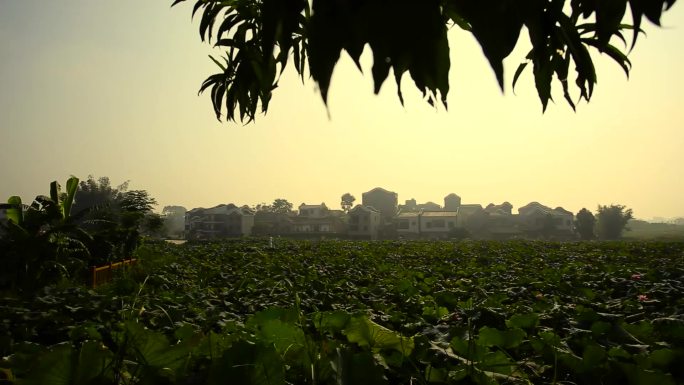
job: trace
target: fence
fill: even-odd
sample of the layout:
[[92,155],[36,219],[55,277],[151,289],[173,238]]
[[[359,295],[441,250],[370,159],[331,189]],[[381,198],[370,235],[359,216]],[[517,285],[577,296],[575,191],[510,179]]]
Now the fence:
[[111,263],[107,265],[97,267],[95,266],[91,267],[91,287],[95,288],[112,280],[114,270],[121,268],[134,265],[137,263],[137,259],[129,259],[119,262],[115,263]]

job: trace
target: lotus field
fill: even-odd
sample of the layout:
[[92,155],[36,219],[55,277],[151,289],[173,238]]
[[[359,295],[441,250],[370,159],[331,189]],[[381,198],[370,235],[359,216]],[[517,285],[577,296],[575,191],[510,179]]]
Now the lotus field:
[[265,240],[241,240],[182,244],[153,243],[141,247],[137,253],[140,263],[97,290],[65,284],[46,288],[33,298],[5,294],[0,303],[0,384],[8,384],[418,384],[684,384],[684,243],[553,243],[518,241],[504,242],[412,242],[290,241],[277,239],[272,248]]

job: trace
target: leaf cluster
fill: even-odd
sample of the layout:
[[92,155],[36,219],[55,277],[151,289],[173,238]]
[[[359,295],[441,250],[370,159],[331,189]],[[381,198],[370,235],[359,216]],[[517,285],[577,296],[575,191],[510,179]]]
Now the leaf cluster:
[[[668,243],[416,242],[299,242],[279,240],[272,249],[264,239],[171,245],[162,243],[147,246],[138,253],[142,271],[116,281],[99,293],[83,290],[51,290],[34,300],[0,302],[0,336],[10,336],[10,343],[0,338],[3,355],[12,355],[10,368],[16,377],[46,380],[36,368],[42,362],[54,362],[70,378],[85,371],[75,359],[87,341],[101,341],[104,347],[97,373],[140,383],[212,383],[229,378],[237,383],[258,384],[270,378],[271,383],[408,383],[412,377],[417,383],[550,383],[562,381],[615,384],[681,383],[684,375],[679,367],[684,347],[684,326],[681,311],[684,294],[683,243]],[[45,352],[45,347],[61,341],[70,341],[66,348],[52,347],[57,353]],[[30,367],[22,372],[21,356]],[[24,350],[33,345],[33,353]]]
[[[367,45],[373,56],[372,74],[374,92],[378,94],[391,69],[398,87],[398,99],[403,104],[401,79],[407,72],[428,103],[441,102],[446,108],[449,89],[450,50],[446,31],[452,26],[457,26],[471,33],[480,44],[502,90],[504,86],[504,61],[518,44],[521,32],[527,30],[532,48],[513,76],[513,88],[526,67],[531,63],[535,85],[544,111],[552,97],[553,78],[561,84],[565,100],[574,110],[577,102],[570,91],[574,88],[579,94],[579,99],[590,100],[597,82],[597,76],[590,48],[610,57],[629,75],[631,63],[625,51],[614,45],[617,38],[627,45],[625,31],[632,31],[631,48],[635,46],[644,17],[659,26],[662,12],[671,7],[676,0],[535,0],[522,2],[513,0],[426,0],[417,2],[406,0],[230,0],[196,0],[192,14],[201,13],[199,29],[201,38],[224,50],[222,59],[211,58],[222,71],[206,78],[199,91],[210,89],[212,103],[217,119],[253,121],[259,109],[265,113],[282,72],[291,60],[303,81],[307,70],[318,86],[323,101],[327,103],[332,73],[344,50],[361,70],[360,57]],[[628,5],[632,14],[631,25],[623,22]],[[187,1],[175,0],[172,5]]]

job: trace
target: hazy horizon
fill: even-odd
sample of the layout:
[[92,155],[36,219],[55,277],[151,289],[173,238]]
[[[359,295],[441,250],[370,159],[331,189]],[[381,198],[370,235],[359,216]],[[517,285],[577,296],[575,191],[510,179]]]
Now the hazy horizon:
[[449,112],[428,106],[406,76],[404,88],[405,108],[398,102],[394,82],[388,81],[378,96],[373,95],[367,54],[365,58],[366,77],[344,55],[333,77],[327,110],[310,79],[303,85],[292,67],[285,71],[267,114],[248,126],[215,121],[208,94],[196,96],[201,82],[216,69],[207,55],[215,52],[199,40],[196,21],[190,20],[191,2],[171,9],[169,0],[111,2],[75,0],[48,3],[36,0],[7,0],[0,3],[0,85],[0,127],[4,148],[0,155],[0,201],[19,194],[25,201],[49,192],[49,181],[65,182],[69,175],[109,177],[114,186],[130,179],[130,189],[146,189],[159,203],[158,212],[166,205],[209,207],[224,203],[253,205],[283,197],[295,205],[324,203],[337,210],[341,195],[349,191],[360,203],[362,193],[378,186],[398,193],[400,204],[411,198],[443,204],[443,197],[454,192],[466,203],[513,203],[514,210],[532,201],[576,212],[584,206],[594,212],[598,204],[622,204],[634,210],[635,218],[684,217],[684,150],[684,75],[684,9],[679,3],[663,16],[663,29],[648,24],[630,58],[634,66],[629,80],[612,60],[595,55],[599,83],[590,104],[580,103],[575,114],[565,103],[555,82],[555,103],[543,115],[530,72],[523,74],[514,94],[510,88],[511,77],[526,53],[526,33],[521,34],[521,44],[506,61],[506,92],[502,95],[482,51],[469,34],[454,27],[450,32],[451,60]]

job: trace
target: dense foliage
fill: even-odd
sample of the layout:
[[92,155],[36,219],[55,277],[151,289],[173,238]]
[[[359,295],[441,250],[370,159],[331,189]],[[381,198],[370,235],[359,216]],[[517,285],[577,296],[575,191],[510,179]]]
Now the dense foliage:
[[12,195],[3,206],[8,208],[6,221],[0,222],[0,289],[30,296],[45,286],[64,280],[82,283],[87,281],[89,267],[129,258],[142,241],[141,232],[149,235],[164,226],[160,215],[152,213],[152,206],[157,202],[144,190],[126,191],[126,184],[113,189],[107,177],[96,180],[91,176],[84,182],[73,176],[66,181],[66,191],[62,192],[61,185],[57,181],[51,182],[49,195],[39,195],[28,205],[24,205],[20,197]]
[[[403,103],[401,77],[408,72],[419,90],[430,104],[441,101],[445,105],[449,90],[450,50],[446,29],[455,25],[473,34],[481,46],[502,88],[504,84],[503,61],[518,43],[520,34],[526,27],[532,48],[514,76],[513,85],[528,64],[532,64],[535,85],[544,110],[552,97],[551,88],[554,76],[562,87],[565,99],[574,109],[576,102],[571,94],[572,78],[580,98],[590,101],[597,78],[590,48],[615,60],[628,75],[632,64],[623,50],[614,45],[618,39],[627,45],[624,31],[632,30],[631,46],[635,46],[643,17],[659,25],[662,12],[672,6],[676,0],[561,0],[541,1],[490,0],[484,1],[452,0],[312,0],[196,0],[192,15],[201,9],[200,37],[225,50],[223,59],[212,58],[221,71],[206,79],[200,90],[210,89],[215,114],[219,120],[224,110],[227,120],[253,120],[259,106],[265,113],[284,68],[292,61],[298,73],[305,79],[307,63],[312,78],[316,81],[323,100],[327,101],[331,76],[342,51],[346,51],[360,69],[360,57],[367,44],[373,56],[372,76],[377,94],[392,69],[397,83],[399,100]],[[628,4],[632,15],[631,24],[622,24]],[[186,1],[174,0],[173,5]]]
[[596,217],[589,211],[585,207],[578,212],[576,216],[575,227],[577,232],[582,240],[591,240],[596,237],[595,232]]
[[622,235],[624,230],[627,230],[627,224],[633,217],[632,209],[628,209],[623,205],[599,205],[597,211],[596,219],[597,221],[596,229],[598,237],[605,240],[612,240],[619,239]]
[[4,299],[0,311],[0,355],[10,357],[0,363],[11,383],[70,384],[106,383],[245,384],[380,384],[475,383],[674,384],[683,382],[684,336],[684,243],[405,242],[295,242],[278,240],[272,249],[266,241],[239,241],[175,245],[159,244],[139,250],[143,265],[99,292],[76,288],[47,290],[33,302]]

